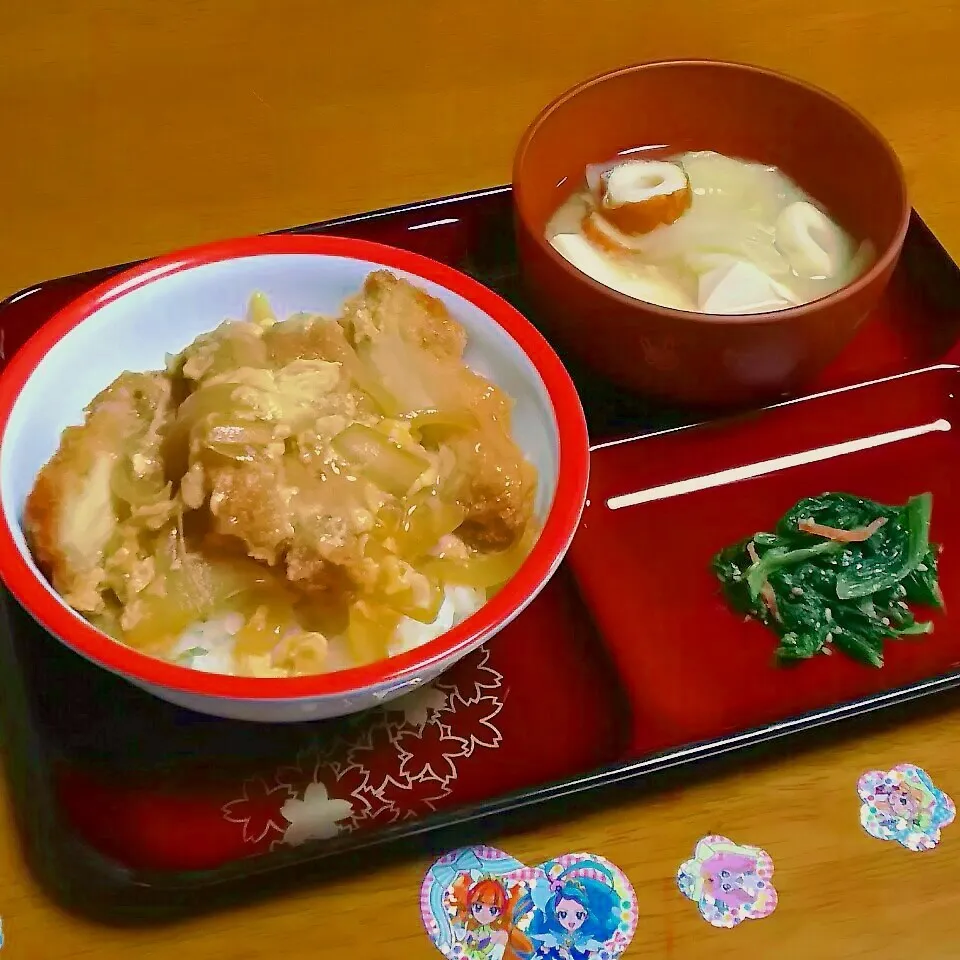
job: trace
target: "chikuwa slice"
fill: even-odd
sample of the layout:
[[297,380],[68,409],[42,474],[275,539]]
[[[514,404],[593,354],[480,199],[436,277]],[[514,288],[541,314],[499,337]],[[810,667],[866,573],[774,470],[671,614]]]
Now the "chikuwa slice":
[[692,192],[688,176],[678,164],[666,161],[632,160],[615,165],[599,178],[599,211],[612,225],[629,235],[645,234],[660,226],[674,223],[692,204]]

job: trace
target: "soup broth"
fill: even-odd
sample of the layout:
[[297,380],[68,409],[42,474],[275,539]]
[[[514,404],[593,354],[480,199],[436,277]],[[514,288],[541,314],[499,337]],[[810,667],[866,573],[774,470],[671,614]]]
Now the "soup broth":
[[654,160],[622,156],[609,163],[588,166],[584,183],[559,208],[546,226],[546,238],[563,257],[595,280],[636,299],[682,310],[732,315],[780,310],[822,298],[855,280],[873,261],[872,245],[855,240],[778,167],[699,150]]

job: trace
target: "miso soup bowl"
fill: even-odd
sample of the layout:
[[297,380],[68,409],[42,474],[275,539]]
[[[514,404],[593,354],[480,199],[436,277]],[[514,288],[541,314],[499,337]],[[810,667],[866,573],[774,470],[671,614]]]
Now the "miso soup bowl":
[[[349,714],[394,699],[426,683],[502,629],[530,603],[552,575],[570,544],[584,505],[588,470],[588,439],[581,404],[567,372],[545,340],[516,310],[483,286],[451,268],[415,254],[364,241],[331,237],[275,236],[216,243],[156,259],[123,272],[56,313],[12,358],[0,381],[0,575],[14,597],[44,629],[80,655],[164,700],[207,714],[252,721],[289,722]],[[243,316],[251,293],[264,291],[281,317],[301,310],[336,315],[343,300],[358,291],[368,273],[385,267],[442,300],[468,332],[467,365],[491,378],[514,399],[513,435],[539,473],[537,511],[543,522],[541,535],[521,569],[484,607],[442,636],[402,655],[360,667],[320,675],[262,679],[204,673],[143,654],[99,631],[64,603],[33,562],[21,526],[23,506],[39,470],[57,448],[64,427],[82,422],[84,406],[123,370],[163,369],[166,354],[178,351],[228,317]]]
[[[902,169],[891,147],[868,121],[832,95],[799,80],[753,66],[711,61],[667,61],[631,66],[587,80],[555,99],[530,125],[518,146],[513,169],[515,216],[523,277],[543,327],[562,352],[578,358],[620,386],[665,400],[694,405],[740,405],[797,392],[837,355],[880,299],[901,251],[911,213]],[[664,154],[707,149],[780,167],[857,240],[871,240],[877,257],[868,271],[846,287],[814,302],[777,312],[739,316],[716,316],[667,308],[633,299],[594,281],[562,258],[545,239],[545,225],[562,202],[583,185],[586,164],[606,161],[636,147],[661,147]]]

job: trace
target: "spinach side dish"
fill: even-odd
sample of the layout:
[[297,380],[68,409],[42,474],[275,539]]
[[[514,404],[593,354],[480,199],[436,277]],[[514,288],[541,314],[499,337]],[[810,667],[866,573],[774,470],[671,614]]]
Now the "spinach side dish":
[[711,563],[729,605],[737,611],[762,622],[778,636],[777,659],[782,662],[798,661],[837,649],[860,662],[882,668],[884,641],[933,632],[933,623],[916,621],[910,604],[943,609],[944,603],[938,580],[937,563],[941,548],[929,541],[932,500],[930,493],[913,497],[903,506],[889,506],[846,493],[829,493],[801,500],[778,521],[773,533],[760,532],[719,552]]

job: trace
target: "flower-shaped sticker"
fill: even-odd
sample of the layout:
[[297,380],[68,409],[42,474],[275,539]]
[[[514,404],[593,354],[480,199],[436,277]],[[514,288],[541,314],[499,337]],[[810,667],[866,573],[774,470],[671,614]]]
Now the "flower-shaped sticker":
[[715,927],[733,927],[747,919],[761,919],[772,913],[777,906],[778,896],[772,882],[774,866],[770,855],[758,847],[738,845],[724,836],[710,835],[701,839],[696,845],[694,857],[681,865],[677,877],[679,889],[686,897],[696,903],[703,918]]
[[888,771],[871,771],[864,774],[858,782],[858,793],[861,799],[860,821],[867,833],[878,839],[898,842],[909,850],[917,852],[931,849],[939,843],[942,829],[952,823],[956,815],[956,808],[952,799],[936,786],[925,771],[913,764],[901,764]]

